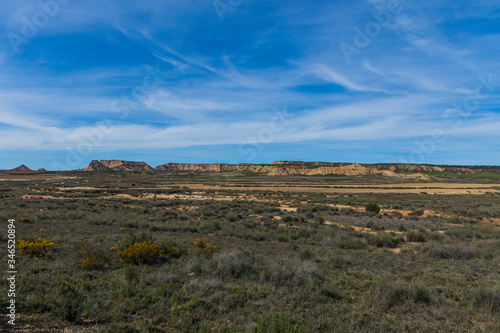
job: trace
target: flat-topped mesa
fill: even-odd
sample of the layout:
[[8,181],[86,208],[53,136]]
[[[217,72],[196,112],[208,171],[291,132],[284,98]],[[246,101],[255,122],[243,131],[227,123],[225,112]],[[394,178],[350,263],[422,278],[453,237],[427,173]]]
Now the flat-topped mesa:
[[24,172],[34,171],[32,170],[28,167],[23,164],[21,165],[20,166],[13,169],[10,169],[9,171]]
[[101,164],[102,164],[106,167],[114,171],[151,171],[154,169],[153,168],[144,162],[123,161],[121,160],[100,160]]
[[136,162],[116,160],[94,160],[86,167],[81,171],[150,171],[154,169],[144,162]]

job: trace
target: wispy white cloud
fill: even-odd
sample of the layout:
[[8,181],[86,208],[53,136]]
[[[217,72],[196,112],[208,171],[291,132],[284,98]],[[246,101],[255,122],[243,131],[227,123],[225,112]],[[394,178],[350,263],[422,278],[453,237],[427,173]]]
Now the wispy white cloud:
[[[0,53],[0,129],[2,136],[0,151],[31,149],[64,150],[87,140],[85,133],[94,131],[101,120],[109,120],[113,127],[93,149],[105,151],[133,148],[153,151],[165,147],[239,144],[268,126],[274,109],[286,106],[291,110],[287,127],[275,135],[273,142],[285,144],[318,140],[343,142],[347,149],[360,140],[368,140],[377,146],[377,140],[400,140],[429,135],[433,129],[449,126],[442,118],[445,110],[473,95],[482,73],[500,75],[499,62],[494,56],[499,50],[498,36],[471,23],[455,20],[493,18],[498,16],[490,1],[481,1],[462,8],[459,4],[430,1],[412,2],[360,50],[351,64],[347,64],[338,48],[341,42],[353,43],[354,27],[362,29],[371,21],[370,10],[385,10],[388,2],[381,0],[341,2],[256,3],[238,7],[226,21],[220,22],[210,2],[199,0],[187,2],[129,1],[89,1],[71,2],[15,57],[4,49]],[[481,100],[478,109],[456,129],[449,129],[450,144],[476,136],[498,138],[500,98],[495,85],[496,93],[486,100]],[[122,118],[111,109],[112,102],[130,95],[142,85],[147,74],[143,65],[158,66],[163,70],[161,83],[148,89],[141,103],[129,102],[129,114]],[[37,2],[24,6],[8,2],[0,15],[7,31],[20,28],[21,18],[39,10]],[[88,38],[100,46],[92,50],[78,47]]]
[[350,79],[342,75],[336,71],[322,64],[317,64],[312,66],[311,71],[313,73],[324,80],[328,82],[335,83],[344,87],[350,90],[364,92],[383,92],[382,89],[367,87],[354,82]]

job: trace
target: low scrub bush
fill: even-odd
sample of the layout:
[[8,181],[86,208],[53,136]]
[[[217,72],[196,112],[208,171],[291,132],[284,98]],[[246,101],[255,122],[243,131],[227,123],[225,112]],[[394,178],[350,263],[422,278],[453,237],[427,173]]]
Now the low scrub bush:
[[78,286],[76,286],[72,283],[65,280],[63,280],[57,288],[55,293],[55,297],[53,302],[54,312],[56,316],[60,319],[65,320],[72,322],[78,322],[80,321],[83,308],[84,297],[80,291]]
[[236,279],[249,278],[256,275],[258,271],[254,264],[255,259],[249,255],[245,253],[239,252],[233,252],[229,253],[223,253],[218,255],[213,258],[211,264],[214,270],[220,277],[225,278],[229,277]]
[[370,212],[372,213],[379,214],[379,213],[381,209],[379,205],[378,204],[370,203],[365,206],[365,208],[366,212]]
[[435,243],[423,249],[428,253],[430,257],[438,259],[445,259],[464,260],[468,260],[473,259],[478,257],[477,252],[469,247],[464,245],[460,246],[456,246],[436,244]]
[[406,234],[406,238],[408,242],[426,242],[427,240],[426,235],[420,231],[410,230],[412,231],[407,232]]
[[325,285],[322,289],[321,293],[326,297],[333,300],[340,300],[342,297],[341,292],[340,294],[339,288],[333,285]]
[[473,291],[472,298],[473,302],[473,306],[477,308],[485,308],[489,310],[494,311],[500,312],[500,289],[497,289],[481,287]]
[[398,280],[396,283],[390,282],[384,279],[379,281],[375,286],[375,299],[388,308],[403,304],[409,300],[410,300],[416,303],[425,303],[427,304],[431,302],[431,296],[429,290],[421,284],[414,283],[408,284]]
[[186,248],[180,247],[177,244],[166,241],[161,241],[159,244],[164,253],[164,256],[169,259],[181,259],[187,252]]
[[318,215],[315,218],[316,223],[318,223],[320,225],[324,224],[325,219],[322,216]]
[[305,333],[310,331],[306,327],[299,324],[295,324],[292,322],[282,314],[283,315],[278,316],[274,315],[267,315],[257,320],[257,327],[252,331],[255,333]]
[[392,236],[389,234],[385,232],[379,232],[376,236],[368,234],[366,235],[365,236],[367,240],[368,244],[378,247],[395,248],[401,243],[405,241],[404,240],[401,236]]
[[368,247],[367,243],[366,242],[363,238],[358,237],[355,235],[348,232],[341,232],[336,235],[333,240],[333,245],[341,249],[364,249]]
[[90,244],[83,244],[75,247],[74,252],[79,256],[82,261],[81,268],[88,269],[103,269],[109,261],[109,255],[104,251]]

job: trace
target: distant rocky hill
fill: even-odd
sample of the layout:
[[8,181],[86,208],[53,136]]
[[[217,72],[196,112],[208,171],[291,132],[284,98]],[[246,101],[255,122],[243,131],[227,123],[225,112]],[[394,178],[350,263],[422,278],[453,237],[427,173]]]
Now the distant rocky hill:
[[32,170],[23,164],[18,167],[13,169],[8,170],[10,171],[14,171],[18,172],[19,171],[23,172],[32,171]]
[[151,171],[154,169],[144,162],[136,162],[116,160],[102,160],[98,161],[94,160],[85,168],[81,171]]

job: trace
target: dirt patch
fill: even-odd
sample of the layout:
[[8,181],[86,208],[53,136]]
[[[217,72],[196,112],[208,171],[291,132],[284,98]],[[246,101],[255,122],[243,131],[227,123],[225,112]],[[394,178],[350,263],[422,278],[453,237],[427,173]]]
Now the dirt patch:
[[500,193],[500,190],[493,187],[498,187],[498,184],[457,184],[435,183],[413,184],[394,184],[372,185],[345,185],[325,186],[315,185],[271,186],[223,186],[187,183],[182,185],[190,189],[207,190],[216,190],[220,189],[236,191],[265,191],[298,192],[333,193],[392,193],[421,194],[423,191],[425,194],[436,195],[469,194],[481,195],[487,193]]
[[488,223],[492,223],[495,224],[500,225],[500,218],[484,218],[483,217],[482,222]]
[[61,191],[65,191],[82,190],[106,190],[106,189],[94,187],[58,187],[57,190]]
[[19,173],[10,173],[0,172],[0,181],[20,181],[43,180],[55,180],[72,179],[76,179],[77,177],[62,176],[62,175],[46,173],[31,173],[27,172]]

